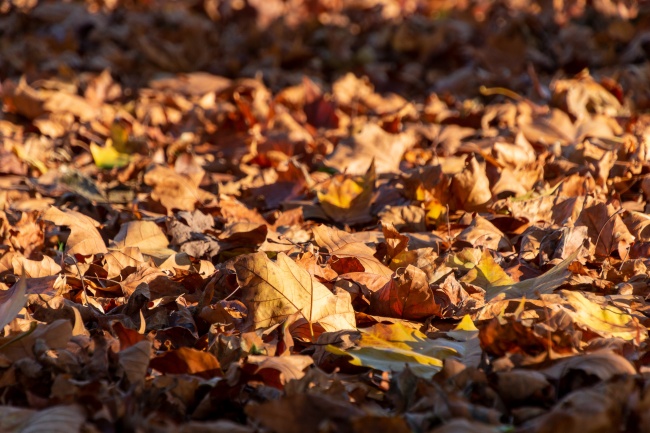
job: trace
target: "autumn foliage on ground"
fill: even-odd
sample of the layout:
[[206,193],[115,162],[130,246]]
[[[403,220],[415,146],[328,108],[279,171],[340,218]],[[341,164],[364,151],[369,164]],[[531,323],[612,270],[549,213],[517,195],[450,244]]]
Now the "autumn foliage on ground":
[[650,431],[649,343],[650,309],[650,114],[650,8],[631,1],[258,0],[152,1],[108,0],[2,0],[0,14],[0,432],[204,432],[353,433]]

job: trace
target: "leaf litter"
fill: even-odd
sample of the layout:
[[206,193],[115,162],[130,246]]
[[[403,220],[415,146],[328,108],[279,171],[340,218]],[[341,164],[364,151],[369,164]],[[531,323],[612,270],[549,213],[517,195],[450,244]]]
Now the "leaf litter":
[[647,431],[650,238],[647,233],[650,191],[650,71],[647,30],[650,18],[648,4],[613,0],[587,2],[427,1],[205,1],[200,3],[12,0],[0,3],[0,430],[4,432],[344,432]]

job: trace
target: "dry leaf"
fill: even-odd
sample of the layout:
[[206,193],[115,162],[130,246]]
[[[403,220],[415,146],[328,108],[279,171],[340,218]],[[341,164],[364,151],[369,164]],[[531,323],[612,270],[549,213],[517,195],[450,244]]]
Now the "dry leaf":
[[50,221],[57,225],[65,226],[69,228],[71,232],[66,243],[66,253],[73,255],[77,254],[87,256],[106,253],[108,251],[104,242],[97,228],[101,225],[91,218],[78,212],[69,210],[63,211],[55,207],[51,207],[42,216],[43,220]]
[[[279,253],[276,262],[272,262],[263,252],[244,256],[237,260],[234,265],[237,275],[237,280],[243,291],[242,299],[248,308],[249,314],[248,324],[254,329],[271,326],[282,321],[291,315],[297,313],[312,327],[319,325],[326,331],[335,331],[355,328],[354,312],[350,303],[350,295],[342,290],[333,294],[321,283],[312,278],[308,272],[300,267],[291,259],[283,253]],[[311,328],[311,334],[315,337],[315,330]]]

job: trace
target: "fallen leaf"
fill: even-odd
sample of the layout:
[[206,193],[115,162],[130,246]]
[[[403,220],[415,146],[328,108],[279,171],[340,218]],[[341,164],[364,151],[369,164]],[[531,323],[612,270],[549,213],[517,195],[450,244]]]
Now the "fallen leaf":
[[490,294],[496,291],[498,287],[514,285],[514,281],[511,278],[495,261],[488,249],[482,249],[465,248],[460,252],[448,257],[447,264],[450,268],[465,269],[470,270],[459,281],[469,283],[483,288],[488,296],[493,296]]
[[557,306],[563,309],[570,315],[577,325],[597,334],[604,337],[614,337],[626,340],[633,340],[637,343],[644,341],[648,337],[646,329],[635,318],[613,305],[601,305],[588,299],[579,292],[564,290],[559,293],[566,299],[568,304],[571,308],[566,308],[561,305]]
[[[195,375],[206,378],[211,378],[222,375],[220,364],[217,359],[212,354],[194,349],[185,347],[165,352],[151,359],[149,366],[164,374],[188,374]],[[140,370],[140,366],[136,366],[128,370],[137,378]],[[143,351],[145,342],[141,342],[142,346],[138,346],[135,353],[140,358],[139,352]]]
[[0,413],[0,427],[4,433],[36,433],[45,431],[53,433],[76,433],[81,432],[86,416],[82,407],[75,405],[57,405],[39,411],[17,408],[3,407]]
[[415,137],[408,133],[391,134],[383,130],[380,126],[367,122],[360,131],[339,143],[332,154],[327,157],[326,164],[340,171],[355,175],[362,175],[367,172],[367,167],[374,161],[377,174],[397,172],[403,153],[415,144]]
[[407,365],[414,374],[423,377],[430,377],[441,369],[443,364],[442,360],[449,357],[457,357],[461,355],[462,345],[448,340],[431,340],[417,330],[396,323],[391,325],[379,324],[375,325],[370,328],[360,330],[361,338],[352,349],[342,350],[332,345],[328,345],[326,349],[330,352],[338,355],[349,356],[351,364],[388,372],[398,372],[403,370]]
[[381,263],[374,255],[375,252],[369,247],[363,243],[358,241],[344,232],[321,224],[313,229],[313,233],[316,244],[327,249],[332,257],[330,264],[332,268],[341,274],[350,272],[349,268],[362,268],[357,270],[359,270],[389,277],[393,274],[392,270]]
[[333,294],[321,283],[312,278],[308,272],[300,267],[284,253],[278,253],[276,262],[273,262],[262,252],[243,256],[235,262],[234,266],[237,273],[237,280],[243,291],[242,300],[248,308],[249,314],[248,325],[256,329],[279,323],[291,315],[297,313],[308,323],[313,338],[315,332],[312,325],[320,325],[325,331],[334,331],[355,328],[354,314],[348,292],[340,291]]
[[160,227],[154,221],[132,221],[121,226],[119,231],[112,243],[112,247],[122,250],[129,248],[138,248],[144,254],[164,258],[169,256],[175,254],[175,251],[168,248],[169,242],[166,236]]
[[496,297],[502,293],[509,299],[522,297],[533,298],[540,294],[546,294],[551,293],[562,284],[566,282],[571,273],[568,269],[569,265],[579,257],[583,253],[582,249],[578,249],[564,260],[547,272],[540,276],[522,281],[511,285],[507,285],[490,290],[486,295],[486,300],[490,300]]
[[369,313],[375,315],[399,318],[410,320],[420,320],[432,316],[440,316],[441,309],[434,299],[433,291],[429,286],[426,274],[421,270],[408,264],[407,268],[399,268],[388,283],[382,288],[371,295]]
[[79,254],[85,256],[89,256],[97,254],[102,254],[108,251],[104,242],[97,228],[101,225],[91,218],[78,212],[70,210],[63,211],[55,207],[50,207],[42,216],[43,220],[50,221],[57,225],[65,226],[69,228],[71,232],[66,243],[66,253],[72,255]]
[[319,202],[324,211],[332,220],[349,224],[357,224],[369,221],[371,217],[369,212],[376,179],[374,164],[371,160],[370,166],[364,176],[353,176],[345,174],[336,175],[330,179],[326,189],[317,192]]
[[27,287],[26,278],[22,277],[18,282],[13,285],[11,289],[0,292],[0,329],[2,329],[14,319],[23,308],[27,300],[26,289]]
[[461,209],[469,212],[476,211],[485,211],[492,202],[492,196],[489,183],[484,166],[479,163],[473,154],[467,157],[465,169],[459,173],[453,176],[451,184],[451,196],[455,205],[455,209]]

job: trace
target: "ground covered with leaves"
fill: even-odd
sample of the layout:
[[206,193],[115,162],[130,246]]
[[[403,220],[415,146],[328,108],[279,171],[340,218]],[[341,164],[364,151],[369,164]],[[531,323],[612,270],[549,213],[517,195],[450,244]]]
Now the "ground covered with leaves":
[[625,0],[496,1],[334,0],[76,1],[0,0],[0,432],[204,432],[208,433],[543,432],[650,432],[650,215],[650,8]]

